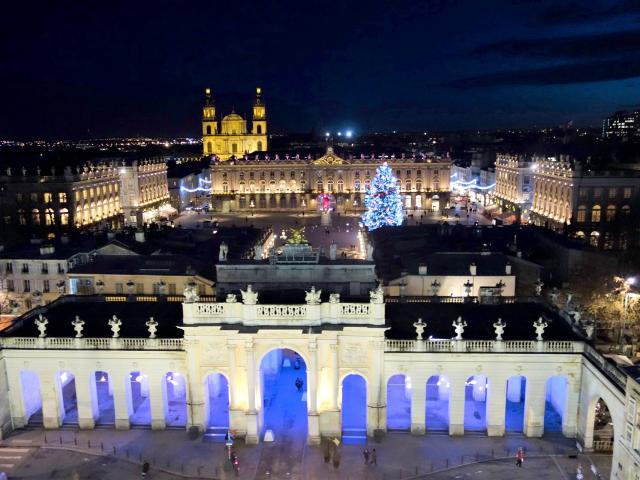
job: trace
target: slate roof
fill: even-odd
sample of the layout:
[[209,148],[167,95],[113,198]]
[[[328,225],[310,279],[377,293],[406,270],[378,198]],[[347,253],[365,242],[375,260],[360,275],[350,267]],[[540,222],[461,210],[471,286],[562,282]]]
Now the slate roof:
[[202,262],[184,255],[155,255],[145,256],[101,255],[96,257],[90,262],[76,266],[69,271],[70,274],[102,274],[157,275],[188,275],[201,274],[206,278],[211,277],[211,269],[206,269]]
[[112,333],[107,321],[115,314],[122,322],[120,336],[127,338],[148,338],[148,330],[145,324],[152,315],[159,324],[157,334],[158,338],[182,338],[183,332],[175,326],[182,324],[182,304],[178,302],[141,302],[137,301],[125,302],[106,302],[103,297],[93,296],[65,296],[43,307],[34,309],[19,317],[10,328],[0,332],[0,336],[9,337],[37,337],[39,332],[35,324],[35,320],[40,312],[48,321],[46,333],[48,337],[75,337],[75,331],[71,323],[77,314],[85,323],[82,335],[93,338],[111,337]]

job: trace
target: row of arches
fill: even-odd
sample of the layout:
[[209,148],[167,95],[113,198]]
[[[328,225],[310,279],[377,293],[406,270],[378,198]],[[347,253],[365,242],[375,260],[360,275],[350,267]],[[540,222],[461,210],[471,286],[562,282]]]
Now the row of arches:
[[[152,422],[150,380],[148,375],[139,371],[131,371],[124,378],[112,377],[105,371],[96,371],[90,374],[88,384],[92,415],[96,425],[116,425],[116,406],[114,400],[114,388],[118,387],[115,383],[123,382],[129,424],[135,426],[150,426]],[[187,389],[185,377],[177,372],[166,372],[161,379],[164,419],[166,427],[185,427],[187,423]],[[207,428],[229,428],[229,389],[226,377],[219,373],[211,373],[204,380]],[[55,374],[54,381],[59,407],[58,415],[62,425],[75,425],[79,423],[76,377],[70,371],[64,370]],[[25,424],[43,424],[41,383],[38,374],[29,370],[22,370],[20,375]]]

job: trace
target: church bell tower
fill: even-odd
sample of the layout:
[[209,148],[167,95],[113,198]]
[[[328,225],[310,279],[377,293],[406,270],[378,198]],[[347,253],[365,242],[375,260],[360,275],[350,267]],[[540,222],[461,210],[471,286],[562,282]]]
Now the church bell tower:
[[218,132],[217,123],[215,116],[215,105],[212,97],[210,88],[205,88],[205,101],[203,109],[202,129],[203,139],[203,155],[210,155],[214,153],[214,139]]
[[252,134],[255,138],[257,147],[257,151],[267,151],[267,131],[266,108],[261,97],[261,87],[256,87],[256,98],[253,107],[252,130]]

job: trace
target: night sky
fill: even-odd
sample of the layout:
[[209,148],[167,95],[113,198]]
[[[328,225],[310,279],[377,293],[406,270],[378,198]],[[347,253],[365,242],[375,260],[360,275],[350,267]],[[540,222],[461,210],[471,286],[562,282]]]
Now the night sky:
[[610,112],[640,105],[640,0],[579,1],[543,0],[464,0],[297,2],[198,1],[130,1],[122,2],[9,2],[2,7],[0,34],[0,80],[1,84],[0,139],[87,138],[133,135],[168,136],[198,136],[203,88],[211,86],[220,110],[226,113],[235,105],[237,113],[249,113],[255,86],[262,85],[272,131],[321,131],[351,128],[355,131],[453,129],[557,125],[571,120],[577,125],[597,125]]

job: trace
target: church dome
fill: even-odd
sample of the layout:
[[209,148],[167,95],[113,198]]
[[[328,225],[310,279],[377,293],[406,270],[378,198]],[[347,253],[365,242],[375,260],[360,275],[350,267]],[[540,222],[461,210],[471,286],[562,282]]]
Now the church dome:
[[235,113],[233,113],[226,115],[222,120],[223,122],[232,121],[244,121],[244,119],[239,115]]

